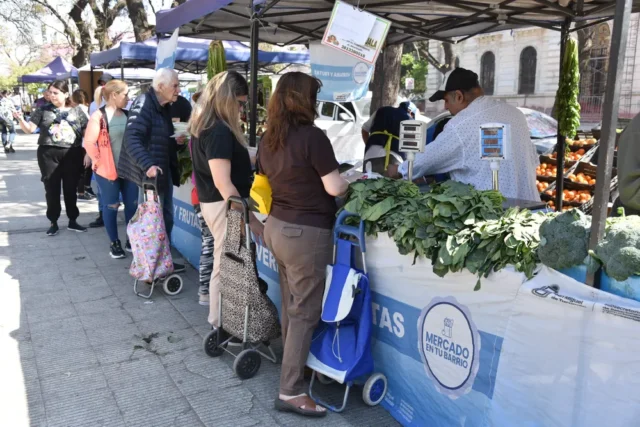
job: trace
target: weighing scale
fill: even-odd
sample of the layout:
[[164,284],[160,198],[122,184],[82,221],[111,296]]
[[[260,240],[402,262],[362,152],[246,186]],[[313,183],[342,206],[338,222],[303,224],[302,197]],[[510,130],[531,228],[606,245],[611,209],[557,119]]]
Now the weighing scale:
[[426,142],[427,124],[424,122],[416,120],[405,120],[400,123],[399,152],[406,153],[406,157],[408,162],[408,180],[413,182],[413,163],[415,159],[415,153],[424,152]]
[[499,191],[499,176],[500,162],[508,159],[511,140],[510,126],[508,124],[496,123],[487,123],[480,126],[480,159],[484,161],[489,161],[492,172],[492,186],[494,191]]

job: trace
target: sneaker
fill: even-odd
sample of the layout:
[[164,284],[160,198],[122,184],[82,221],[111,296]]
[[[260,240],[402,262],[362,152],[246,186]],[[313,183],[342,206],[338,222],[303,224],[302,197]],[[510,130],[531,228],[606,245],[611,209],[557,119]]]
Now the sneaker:
[[177,273],[183,272],[186,270],[185,265],[176,263],[173,263],[174,271],[172,272]]
[[131,244],[128,238],[125,245],[125,250],[128,252],[132,253],[132,249]]
[[78,196],[77,196],[79,200],[84,200],[89,201],[94,200],[95,197],[86,192],[82,194],[78,194]]
[[210,299],[209,294],[200,294],[199,297],[199,304],[205,306],[209,306],[210,302]]
[[110,254],[112,258],[117,259],[121,259],[126,257],[126,255],[123,249],[122,249],[120,240],[115,240],[117,241],[112,242],[110,246]]
[[71,231],[80,232],[86,232],[87,230],[88,229],[80,225],[74,220],[73,221],[69,221],[69,223],[67,229]]
[[54,236],[58,234],[59,230],[57,223],[52,222],[51,225],[46,234],[49,236]]
[[92,188],[93,187],[85,187],[85,194],[89,194],[91,196],[95,198],[97,197],[95,193]]
[[102,227],[104,226],[104,222],[102,216],[102,214],[99,214],[95,221],[91,222],[89,225],[90,228],[97,228]]
[[17,151],[11,146],[10,145],[9,149],[11,153],[15,153]]
[[5,146],[4,148],[4,152],[6,153],[10,153],[10,150],[8,146]]

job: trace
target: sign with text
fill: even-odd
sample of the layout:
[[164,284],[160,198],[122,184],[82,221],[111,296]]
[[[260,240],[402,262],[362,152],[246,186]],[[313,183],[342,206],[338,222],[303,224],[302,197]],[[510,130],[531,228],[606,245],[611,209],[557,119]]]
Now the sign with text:
[[347,54],[360,59],[369,64],[374,64],[387,36],[391,23],[387,20],[374,15],[342,1],[336,1],[331,17],[323,38],[322,43]]
[[339,53],[319,43],[310,43],[310,58],[312,75],[322,81],[322,88],[317,97],[317,101],[348,102],[359,100],[367,94],[370,80],[373,74],[373,66],[363,61],[347,55]]

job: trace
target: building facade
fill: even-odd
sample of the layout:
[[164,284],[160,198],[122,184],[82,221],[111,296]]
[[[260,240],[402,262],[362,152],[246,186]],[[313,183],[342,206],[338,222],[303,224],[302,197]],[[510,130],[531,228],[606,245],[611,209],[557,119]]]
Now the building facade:
[[[476,36],[453,46],[455,65],[472,70],[477,73],[485,93],[516,106],[534,109],[551,114],[559,81],[560,53],[560,32],[539,28],[525,28]],[[583,124],[600,122],[602,105],[606,88],[611,30],[611,21],[597,25],[587,69],[581,77],[580,100]],[[638,38],[639,14],[634,14],[631,21],[624,65],[620,75],[622,82],[622,94],[620,104],[620,116],[632,117],[640,111],[640,52],[637,48]],[[430,65],[427,80],[427,95],[436,90],[443,82],[443,75]],[[432,116],[443,110],[443,102],[435,103],[426,102],[425,115]],[[440,44],[432,43],[429,49],[432,55],[444,63],[444,52]]]

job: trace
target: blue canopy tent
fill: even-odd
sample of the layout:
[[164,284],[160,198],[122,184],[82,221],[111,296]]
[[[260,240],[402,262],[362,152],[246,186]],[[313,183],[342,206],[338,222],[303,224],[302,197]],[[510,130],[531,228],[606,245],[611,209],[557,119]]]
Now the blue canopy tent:
[[[151,39],[146,41],[137,43],[122,42],[118,47],[105,51],[90,54],[91,68],[154,68],[155,64],[158,39]],[[179,37],[178,46],[176,50],[175,69],[182,72],[192,72],[199,73],[205,71],[208,58],[208,51],[211,41],[207,40]],[[258,58],[259,66],[265,66],[271,64],[287,63],[292,64],[309,64],[309,52],[273,52],[259,51]],[[250,57],[250,48],[239,42],[231,42],[223,41],[227,63],[230,69],[238,69],[245,70]]]
[[52,82],[56,80],[78,79],[78,70],[61,57],[56,57],[53,61],[41,69],[33,73],[21,76],[21,83],[43,83]]

